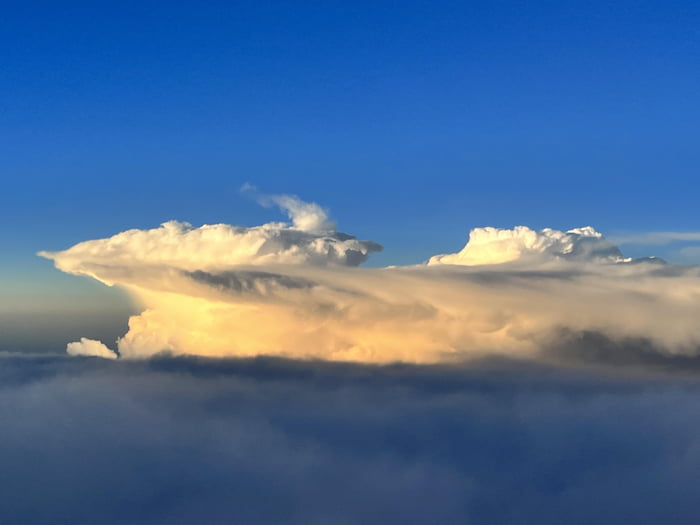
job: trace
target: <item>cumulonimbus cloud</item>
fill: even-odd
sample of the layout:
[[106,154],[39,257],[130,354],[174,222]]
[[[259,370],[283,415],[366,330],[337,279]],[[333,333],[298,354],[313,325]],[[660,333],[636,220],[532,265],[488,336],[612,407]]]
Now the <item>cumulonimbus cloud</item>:
[[211,356],[283,355],[288,357],[373,362],[405,361],[422,363],[466,359],[491,354],[535,356],[559,333],[598,332],[611,339],[644,339],[664,354],[695,354],[699,346],[700,274],[697,268],[664,265],[655,260],[629,260],[601,234],[588,226],[567,231],[481,228],[472,230],[469,242],[460,252],[432,257],[426,265],[366,269],[357,266],[382,246],[337,231],[322,208],[290,196],[277,196],[269,200],[287,210],[292,223],[272,223],[250,228],[221,224],[196,227],[173,221],[151,230],[130,230],[108,238],[82,242],[62,252],[40,252],[64,272],[92,277],[104,283],[126,288],[145,309],[129,320],[129,331],[118,342],[119,355],[126,358],[148,357],[163,351]]

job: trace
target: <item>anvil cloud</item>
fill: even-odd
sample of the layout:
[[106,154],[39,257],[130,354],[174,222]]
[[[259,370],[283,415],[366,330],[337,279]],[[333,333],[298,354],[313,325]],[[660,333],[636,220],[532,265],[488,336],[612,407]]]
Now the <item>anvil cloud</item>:
[[[513,229],[475,228],[461,252],[432,256],[427,264],[381,268],[357,267],[382,246],[338,231],[320,206],[289,196],[264,197],[287,212],[292,223],[274,222],[255,227],[239,227],[222,224],[199,226],[173,221],[151,230],[129,230],[108,238],[82,242],[62,252],[40,252],[62,271],[94,278],[106,284],[124,287],[144,309],[129,320],[129,331],[117,343],[118,354],[124,358],[145,358],[162,352],[222,357],[266,355],[371,362],[400,361],[422,363],[463,360],[495,354],[522,357],[550,357],[560,335],[596,333],[611,341],[642,341],[658,355],[696,355],[700,342],[700,327],[696,321],[700,312],[700,270],[695,267],[675,267],[654,258],[631,260],[591,226],[562,231],[547,229],[536,231],[521,225]],[[86,340],[69,344],[71,354],[107,353],[98,342]]]

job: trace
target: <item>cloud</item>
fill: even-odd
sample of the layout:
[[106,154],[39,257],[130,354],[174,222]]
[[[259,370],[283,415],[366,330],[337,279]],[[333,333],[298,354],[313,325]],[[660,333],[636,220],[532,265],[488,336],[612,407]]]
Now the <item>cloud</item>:
[[277,205],[287,213],[292,222],[293,227],[299,230],[309,232],[331,232],[335,230],[335,225],[328,218],[327,212],[318,205],[314,203],[307,203],[295,196],[287,195],[275,195],[267,197],[268,200]]
[[588,226],[567,231],[481,228],[473,230],[465,248],[458,253],[433,257],[427,265],[380,268],[356,267],[381,246],[328,228],[327,215],[317,206],[277,196],[276,201],[288,205],[294,224],[274,223],[248,228],[220,224],[197,227],[173,221],[151,230],[130,230],[105,239],[82,242],[62,252],[43,253],[61,270],[125,288],[143,308],[142,313],[129,319],[129,330],[117,343],[122,358],[145,358],[161,352],[223,357],[267,355],[383,363],[397,361],[420,363],[453,362],[489,355],[552,358],[551,351],[562,331],[573,334],[595,332],[612,341],[642,340],[659,355],[696,355],[700,346],[700,268],[655,264],[652,260],[629,260],[601,234]]
[[326,210],[317,204],[303,201],[297,195],[278,194],[268,195],[260,192],[257,187],[249,183],[244,183],[240,189],[241,193],[252,195],[262,205],[268,207],[275,205],[285,212],[292,222],[293,228],[302,231],[316,233],[331,232],[335,231],[335,224],[330,221]]
[[115,352],[99,341],[88,339],[83,337],[77,342],[68,343],[66,350],[69,355],[76,356],[91,356],[109,359],[115,359],[119,356]]
[[477,265],[497,264],[518,261],[530,264],[559,259],[614,263],[629,261],[624,259],[618,247],[610,242],[592,227],[577,228],[564,232],[547,228],[537,232],[525,226],[517,226],[513,229],[502,229],[490,227],[473,229],[470,233],[469,241],[460,252],[433,256],[429,261],[429,265],[441,264],[464,265],[472,266]]
[[[109,238],[83,242],[61,252],[40,252],[39,255],[55,260],[58,268],[69,273],[88,275],[109,284],[113,284],[101,278],[103,268],[139,268],[156,266],[178,268],[192,271],[225,269],[240,265],[285,264],[302,264],[318,266],[332,264],[355,266],[363,262],[369,254],[383,249],[379,244],[368,241],[359,241],[355,237],[335,231],[311,232],[282,223],[272,223],[250,228],[218,224],[195,227],[186,222],[168,221],[157,228],[146,230],[131,229]],[[304,225],[310,220],[305,218]]]
[[616,236],[612,239],[615,243],[625,245],[629,244],[644,245],[665,245],[677,242],[695,242],[700,241],[700,232],[647,232],[647,233],[623,235]]
[[0,501],[0,523],[115,524],[257,523],[262,524],[369,524],[536,523],[541,524],[696,523],[700,483],[700,421],[696,416],[700,390],[696,376],[598,374],[513,361],[473,363],[469,366],[376,366],[269,359],[218,360],[161,358],[145,361],[115,361],[75,358],[0,358],[0,418],[3,422],[0,451],[4,492]]

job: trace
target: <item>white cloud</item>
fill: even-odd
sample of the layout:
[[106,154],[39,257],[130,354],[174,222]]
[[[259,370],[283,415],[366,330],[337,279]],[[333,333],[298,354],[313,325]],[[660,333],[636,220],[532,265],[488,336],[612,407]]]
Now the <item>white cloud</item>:
[[196,227],[184,222],[168,221],[157,228],[146,230],[131,229],[108,238],[82,242],[62,252],[40,252],[39,255],[55,260],[58,268],[69,273],[88,275],[109,284],[110,280],[103,278],[108,268],[142,268],[149,265],[191,270],[211,270],[224,269],[239,265],[288,264],[324,265],[331,264],[355,266],[364,261],[369,254],[383,249],[379,244],[367,241],[361,241],[352,236],[331,230],[317,229],[324,225],[330,227],[324,215],[316,213],[316,205],[298,204],[292,197],[290,214],[298,224],[272,223],[250,228],[219,224]]
[[80,341],[68,343],[66,350],[69,355],[78,356],[91,356],[109,359],[118,359],[118,354],[99,341],[85,338],[81,338]]
[[333,232],[335,229],[335,224],[329,221],[327,212],[316,203],[307,203],[295,196],[287,195],[274,195],[269,197],[269,200],[278,206],[287,213],[292,222],[293,227],[301,231],[317,233],[328,232]]
[[318,204],[310,202],[305,202],[295,195],[281,194],[268,195],[260,192],[256,186],[246,182],[241,186],[240,192],[251,195],[264,207],[276,206],[286,213],[289,218],[292,222],[292,228],[306,232],[314,233],[335,232],[335,224],[329,220],[328,212]]
[[571,331],[597,331],[611,338],[644,338],[664,352],[694,354],[700,346],[700,270],[650,264],[614,264],[627,261],[615,246],[590,227],[567,231],[481,228],[472,231],[469,243],[458,253],[433,257],[429,265],[382,268],[355,268],[380,245],[328,230],[327,215],[317,207],[292,199],[290,215],[298,224],[271,223],[249,229],[222,224],[197,227],[173,221],[153,230],[130,230],[106,239],[83,242],[62,252],[44,253],[60,270],[124,287],[145,310],[129,320],[129,331],[118,343],[119,354],[127,358],[147,357],[161,351],[212,356],[276,355],[370,362],[432,362],[497,354],[535,356],[561,328]]
[[433,256],[429,261],[429,265],[442,264],[463,265],[467,266],[504,263],[521,260],[530,263],[556,259],[571,259],[598,262],[620,262],[625,261],[620,250],[592,227],[577,228],[564,232],[547,228],[537,231],[524,226],[517,226],[513,229],[502,229],[490,227],[472,229],[468,243],[460,252]]

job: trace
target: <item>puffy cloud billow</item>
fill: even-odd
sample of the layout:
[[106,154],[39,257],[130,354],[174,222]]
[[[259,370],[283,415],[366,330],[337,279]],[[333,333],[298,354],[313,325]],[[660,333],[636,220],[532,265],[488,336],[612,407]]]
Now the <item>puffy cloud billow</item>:
[[72,342],[67,345],[67,354],[75,356],[87,356],[100,357],[110,359],[115,359],[118,357],[116,353],[107,347],[106,345],[99,341],[86,338],[81,338],[81,340],[77,342]]
[[547,228],[537,232],[525,226],[518,226],[511,230],[490,227],[473,229],[470,233],[469,241],[459,253],[432,256],[428,264],[474,265],[495,264],[517,261],[527,264],[531,264],[551,260],[577,260],[587,262],[615,263],[631,261],[624,258],[620,250],[592,227],[577,228],[564,232]]
[[[382,246],[338,231],[320,206],[289,196],[271,196],[260,200],[284,208],[292,222],[276,222],[254,227],[240,227],[223,224],[196,226],[173,221],[151,230],[129,230],[108,238],[82,242],[64,251],[40,254],[53,260],[58,269],[125,288],[145,310],[129,320],[129,330],[118,342],[118,353],[125,358],[145,358],[162,352],[220,357],[267,355],[367,362],[403,362],[428,363],[465,360],[493,354],[552,359],[564,333],[569,340],[580,340],[584,334],[597,334],[628,349],[631,340],[656,356],[696,355],[700,342],[700,271],[695,267],[676,267],[655,259],[631,260],[591,226],[564,231],[548,229],[537,231],[521,226],[512,229],[476,228],[461,252],[431,257],[427,264],[384,268],[357,267]],[[84,343],[71,343],[71,353],[89,353]]]

